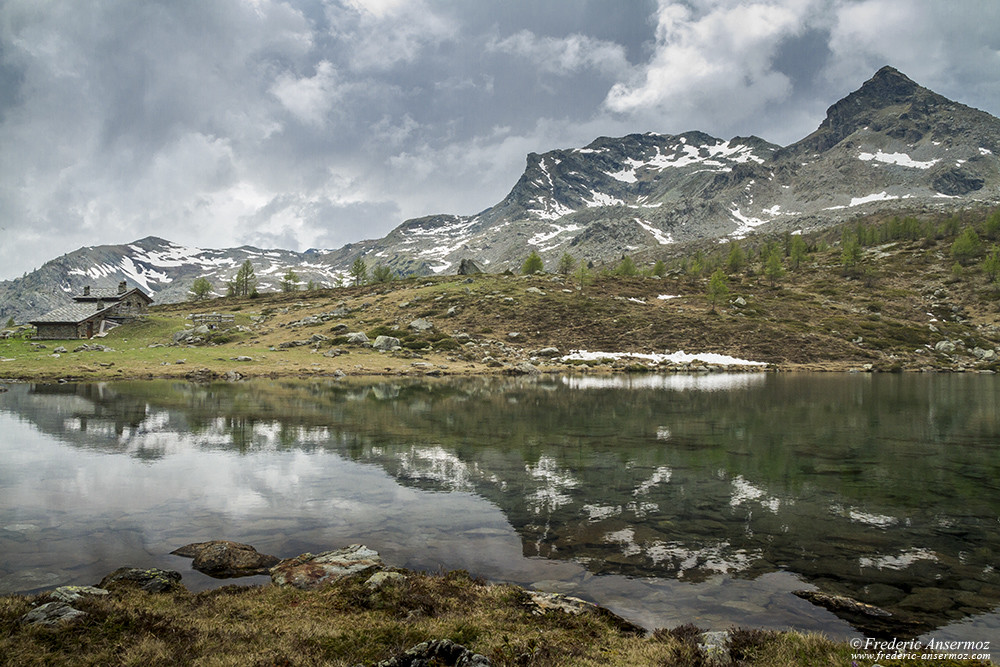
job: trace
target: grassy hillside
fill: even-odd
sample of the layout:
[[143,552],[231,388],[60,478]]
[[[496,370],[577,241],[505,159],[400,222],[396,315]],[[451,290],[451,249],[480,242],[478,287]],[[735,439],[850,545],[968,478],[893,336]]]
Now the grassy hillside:
[[[318,374],[460,374],[502,372],[528,359],[547,371],[581,365],[537,356],[536,351],[555,346],[562,355],[576,349],[607,352],[715,352],[767,363],[778,369],[856,370],[996,370],[1000,331],[1000,290],[996,266],[1000,259],[1000,212],[970,212],[946,218],[871,218],[814,234],[755,238],[746,241],[668,249],[674,254],[636,266],[629,257],[621,265],[589,270],[575,267],[566,274],[418,277],[359,286],[155,306],[144,321],[124,326],[95,342],[110,350],[75,350],[86,341],[35,341],[17,336],[0,341],[0,377],[15,379],[73,379],[175,377],[209,373],[248,376],[290,376]],[[199,336],[195,342],[175,341],[175,334],[192,329],[191,313],[232,313],[236,321]],[[363,332],[373,341],[380,333],[401,339],[402,351],[382,352],[347,342],[346,333]],[[650,370],[648,362],[622,360],[612,363],[586,362],[600,370]],[[408,326],[421,317],[434,327],[418,333]]]

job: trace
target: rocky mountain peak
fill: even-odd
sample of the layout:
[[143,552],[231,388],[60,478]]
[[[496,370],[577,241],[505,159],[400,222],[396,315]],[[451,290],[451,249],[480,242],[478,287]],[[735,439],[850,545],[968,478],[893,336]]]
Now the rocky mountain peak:
[[[935,112],[939,107],[952,104],[948,99],[916,83],[900,71],[890,66],[884,66],[858,89],[829,107],[826,117],[815,132],[780,152],[780,156],[822,152],[828,150],[858,130],[873,126],[876,131],[902,121],[909,121],[909,125],[919,125],[921,120]],[[919,139],[913,132],[909,132],[909,141]]]

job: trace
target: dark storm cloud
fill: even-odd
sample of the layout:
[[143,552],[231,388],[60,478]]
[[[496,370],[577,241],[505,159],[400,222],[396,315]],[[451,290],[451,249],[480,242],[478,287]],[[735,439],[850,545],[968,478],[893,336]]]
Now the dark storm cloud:
[[649,131],[676,133],[697,128],[721,137],[752,133],[782,144],[794,141],[816,128],[829,104],[857,87],[883,64],[892,64],[929,88],[996,114],[1000,111],[999,5],[989,0],[945,4],[932,0],[693,0],[685,2],[571,0],[490,2],[483,0],[81,0],[70,2],[7,0],[0,5],[0,278],[11,277],[82,245],[124,242],[152,234],[190,245],[227,246],[249,243],[293,248],[328,247],[382,235],[406,218],[438,212],[472,214],[498,201],[519,177],[527,152],[587,144],[597,136]]

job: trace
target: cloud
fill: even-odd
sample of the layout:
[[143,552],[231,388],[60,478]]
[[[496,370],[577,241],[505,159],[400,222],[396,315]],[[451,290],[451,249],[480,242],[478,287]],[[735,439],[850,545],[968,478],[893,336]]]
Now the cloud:
[[239,242],[265,248],[308,248],[335,249],[364,238],[363,230],[399,219],[400,212],[395,203],[390,201],[337,201],[325,195],[304,196],[283,194],[276,197],[240,220],[244,229]]
[[423,0],[348,0],[344,5],[329,4],[326,12],[331,35],[347,48],[351,67],[358,71],[385,70],[416,61],[426,51],[435,49],[443,43],[460,38],[458,26],[447,14],[437,12]]
[[293,73],[284,73],[278,76],[270,90],[293,115],[303,122],[319,126],[324,124],[326,115],[334,104],[336,96],[336,72],[334,66],[326,59],[316,65],[314,76],[298,78]]
[[523,30],[503,39],[492,39],[487,46],[487,50],[515,55],[529,60],[538,70],[549,73],[563,75],[575,73],[585,70],[593,70],[599,73],[617,75],[626,73],[629,68],[624,46],[616,43],[592,38],[585,35],[575,34],[560,38],[548,36],[542,38],[528,30]]
[[860,79],[867,79],[880,65],[891,64],[925,86],[959,101],[993,107],[993,112],[997,113],[996,101],[1000,94],[1000,79],[987,73],[1000,71],[1000,33],[996,29],[1000,22],[1000,4],[989,0],[970,0],[959,5],[928,0],[862,0],[839,5],[833,18],[830,39],[831,56],[826,74],[832,85],[849,89]]
[[691,6],[667,0],[661,0],[658,8],[655,44],[651,58],[637,68],[629,80],[617,83],[608,92],[604,105],[612,112],[631,114],[659,114],[668,119],[688,121],[699,118],[718,126],[726,126],[756,113],[765,106],[786,99],[791,93],[790,77],[772,67],[781,42],[803,31],[813,3],[806,0],[785,2],[730,2],[702,1]]

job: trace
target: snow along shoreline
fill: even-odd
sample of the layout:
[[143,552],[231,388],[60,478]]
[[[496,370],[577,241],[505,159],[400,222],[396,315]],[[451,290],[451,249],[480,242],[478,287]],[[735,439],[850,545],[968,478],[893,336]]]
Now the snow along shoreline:
[[629,359],[644,360],[659,364],[663,363],[684,364],[695,362],[727,366],[750,366],[761,367],[766,366],[767,362],[752,361],[715,353],[703,353],[689,354],[683,351],[659,354],[655,353],[607,352],[593,352],[585,350],[573,350],[570,354],[560,357],[560,361],[595,361]]

